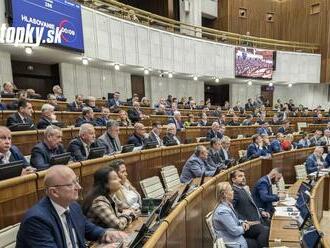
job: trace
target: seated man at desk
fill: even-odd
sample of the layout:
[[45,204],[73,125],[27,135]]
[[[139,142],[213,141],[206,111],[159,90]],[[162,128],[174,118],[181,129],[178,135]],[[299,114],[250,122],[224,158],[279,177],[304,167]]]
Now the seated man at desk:
[[31,127],[32,128],[36,129],[35,128],[32,118],[31,119],[33,110],[32,105],[31,103],[25,100],[19,100],[17,104],[18,104],[18,111],[15,113],[9,116],[7,120],[6,126],[10,129],[20,124],[29,124]]
[[65,102],[67,100],[63,94],[63,91],[61,87],[59,86],[61,85],[54,85],[52,91],[53,89],[53,93],[58,101],[62,101]]
[[56,116],[54,111],[55,107],[53,105],[47,104],[43,104],[41,110],[41,117],[37,125],[37,128],[40,129],[44,129],[48,126],[51,125],[55,125],[59,122],[56,120]]
[[68,107],[69,111],[74,112],[81,112],[84,106],[83,100],[83,96],[81,95],[76,95],[75,98],[75,100],[71,103],[68,104]]
[[95,121],[97,126],[106,126],[108,121],[110,121],[110,111],[108,107],[102,107],[101,110],[101,116],[95,119],[97,120]]
[[[233,206],[236,211],[238,215],[239,219],[255,222],[259,222],[261,224],[268,226],[270,223],[270,215],[269,213],[258,208],[255,202],[252,197],[251,193],[248,186],[246,185],[246,181],[245,174],[243,170],[234,170],[230,175],[230,179],[232,183],[234,192]],[[266,232],[268,237],[269,228],[265,228],[262,226],[257,227],[261,229]]]
[[262,156],[266,156],[267,154],[263,148],[263,139],[260,134],[256,134],[252,136],[252,143],[250,144],[249,145],[247,149],[247,157],[250,161],[250,159],[254,159]]
[[181,173],[180,178],[181,183],[186,183],[190,181],[190,180],[194,178],[201,177],[205,171],[205,176],[213,176],[217,169],[207,170],[210,167],[207,165],[208,151],[206,147],[202,145],[198,145],[195,150],[194,154],[187,160],[183,168]]
[[171,123],[167,125],[167,128],[165,136],[163,138],[163,142],[164,146],[173,145],[173,144],[178,145],[182,144],[181,143],[180,139],[178,138],[176,134],[177,134],[177,129],[174,123]]
[[94,120],[94,112],[92,108],[88,107],[83,107],[82,112],[82,116],[81,116],[77,119],[76,120],[75,126],[78,127],[79,127],[83,124],[87,123],[92,125],[95,126],[96,124],[96,122]]
[[323,147],[319,146],[317,146],[312,154],[308,156],[305,165],[307,174],[309,174],[318,171],[318,170],[323,168],[328,167],[328,165],[324,160],[322,156],[324,151]]
[[99,143],[105,147],[106,148],[105,153],[105,154],[109,155],[121,151],[121,144],[119,139],[119,135],[120,131],[119,132],[119,127],[118,122],[110,120],[112,121],[108,121],[106,125],[107,128],[105,133],[101,135],[98,139]]
[[14,91],[14,84],[10,82],[5,82],[3,85],[3,91],[1,91],[1,97],[6,98],[6,97],[11,98],[13,98],[15,94]]
[[119,231],[109,230],[105,229],[94,224],[87,220],[83,214],[79,205],[77,202],[81,188],[78,178],[72,169],[66,166],[58,165],[50,168],[46,173],[44,182],[46,190],[45,189],[46,196],[30,209],[27,212],[21,222],[17,236],[16,247],[21,248],[52,247],[86,247],[86,239],[92,241],[98,241],[104,243],[119,242],[128,235]]
[[157,143],[157,147],[158,145],[159,147],[163,146],[163,142],[161,138],[160,139],[161,129],[162,127],[160,122],[159,121],[155,121],[157,122],[152,123],[152,128],[148,136],[148,141],[151,142]]
[[282,173],[280,168],[274,168],[266,175],[260,178],[256,183],[253,189],[252,195],[254,200],[254,201],[259,209],[262,209],[267,212],[271,214],[274,212],[273,202],[275,202],[279,201],[279,196],[273,194],[272,189],[272,184],[276,184],[282,177]]
[[213,138],[210,142],[210,147],[208,153],[208,157],[207,162],[208,166],[213,167],[211,168],[215,169],[218,167],[220,167],[221,169],[225,169],[228,167],[225,165],[225,161],[223,161],[219,153],[221,148],[221,139],[217,138]]
[[283,133],[277,133],[276,136],[276,138],[272,140],[270,146],[272,154],[273,153],[277,153],[282,151],[281,143],[283,142],[284,138],[284,137]]
[[223,136],[223,138],[221,140],[221,148],[219,152],[221,159],[226,163],[224,164],[229,165],[235,162],[235,159],[231,157],[229,150],[231,142],[231,139],[227,136]]
[[209,141],[213,139],[213,138],[217,138],[221,139],[223,137],[223,133],[220,132],[220,124],[217,122],[213,122],[211,128],[212,129],[208,131],[206,136],[206,140]]
[[96,105],[96,98],[92,96],[88,96],[90,97],[87,97],[86,102],[86,107],[89,107],[93,109],[93,112],[101,112],[101,111]]
[[67,151],[72,153],[71,154],[71,158],[72,157],[74,161],[80,161],[87,160],[91,148],[93,148],[102,146],[96,140],[96,136],[94,126],[88,123],[85,123],[80,126],[79,132],[79,136],[71,141],[68,147]]
[[46,169],[51,166],[50,165],[51,156],[65,153],[65,150],[62,144],[61,145],[62,139],[62,132],[61,128],[58,127],[53,125],[49,125],[46,129],[44,133],[44,141],[40,142],[34,146],[31,152],[31,157],[30,162],[33,167],[37,169]]
[[134,131],[133,135],[131,135],[128,139],[128,144],[134,144],[135,147],[139,147],[145,145],[146,141],[146,133],[145,126],[141,123],[135,123],[134,126]]
[[23,165],[24,167],[22,171],[21,175],[25,175],[31,173],[35,171],[35,169],[29,166],[29,164],[21,152],[16,146],[12,145],[12,139],[11,132],[7,127],[1,126],[0,127],[0,167],[3,165],[13,162],[18,161],[23,161]]

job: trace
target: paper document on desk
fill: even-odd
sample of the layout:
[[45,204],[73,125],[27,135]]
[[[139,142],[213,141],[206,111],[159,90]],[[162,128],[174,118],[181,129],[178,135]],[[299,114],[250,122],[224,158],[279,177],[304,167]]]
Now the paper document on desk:
[[299,210],[295,207],[290,207],[291,211],[288,211],[288,207],[275,207],[275,211],[274,215],[276,216],[283,217],[293,217],[299,215]]
[[294,206],[296,204],[296,200],[292,197],[287,197],[289,198],[285,198],[285,200],[281,201],[281,205],[282,204],[286,206]]

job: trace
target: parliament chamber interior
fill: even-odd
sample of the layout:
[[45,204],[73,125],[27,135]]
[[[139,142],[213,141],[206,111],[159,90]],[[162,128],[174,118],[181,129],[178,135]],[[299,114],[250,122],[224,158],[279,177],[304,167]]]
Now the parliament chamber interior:
[[131,248],[146,247],[229,248],[296,247],[311,248],[330,247],[330,58],[329,0],[65,0],[0,0],[0,248],[39,248],[47,247],[70,248]]

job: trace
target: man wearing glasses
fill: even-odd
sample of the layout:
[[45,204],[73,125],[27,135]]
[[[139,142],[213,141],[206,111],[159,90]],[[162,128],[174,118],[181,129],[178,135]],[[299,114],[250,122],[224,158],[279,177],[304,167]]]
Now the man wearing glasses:
[[82,213],[80,206],[76,202],[81,188],[77,177],[71,168],[62,165],[58,165],[52,167],[47,171],[44,182],[46,190],[46,196],[38,203],[27,212],[22,221],[18,232],[16,246],[18,248],[56,247],[61,248],[81,248],[85,247],[85,239],[92,241],[99,241],[103,243],[113,243],[125,238],[126,234],[118,231],[110,231],[95,225],[88,221]]

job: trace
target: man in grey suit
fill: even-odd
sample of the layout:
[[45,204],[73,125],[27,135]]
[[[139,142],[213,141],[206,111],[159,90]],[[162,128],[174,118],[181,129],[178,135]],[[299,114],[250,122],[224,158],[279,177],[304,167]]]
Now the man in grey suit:
[[109,121],[108,121],[106,126],[107,128],[106,132],[99,137],[98,139],[99,143],[105,147],[106,148],[105,153],[106,154],[108,155],[122,151],[121,150],[121,144],[119,138],[119,124],[115,121],[111,120]]
[[161,137],[160,139],[161,129],[161,123],[158,121],[157,121],[152,124],[152,129],[147,140],[149,142],[157,143],[158,146],[163,146],[163,143]]
[[190,181],[190,180],[194,178],[201,177],[205,171],[205,176],[213,176],[217,171],[216,169],[208,170],[209,166],[207,164],[208,151],[206,147],[202,145],[198,145],[195,150],[194,154],[187,160],[182,170],[182,172],[180,178],[181,183],[186,183]]

